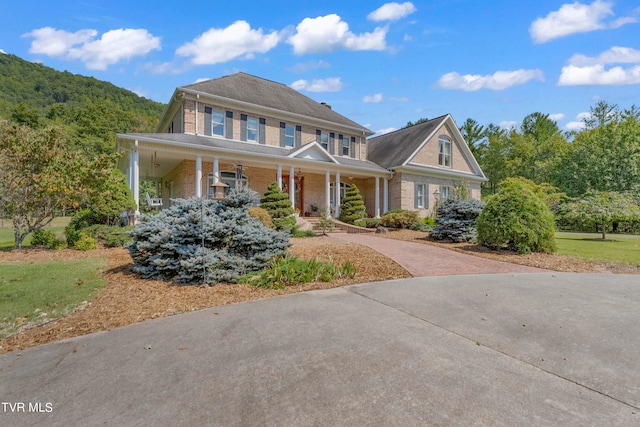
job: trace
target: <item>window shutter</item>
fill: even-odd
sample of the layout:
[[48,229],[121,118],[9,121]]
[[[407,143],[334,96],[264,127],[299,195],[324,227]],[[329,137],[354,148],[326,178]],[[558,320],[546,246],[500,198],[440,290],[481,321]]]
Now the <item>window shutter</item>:
[[334,155],[335,149],[335,133],[330,133],[329,142],[329,153],[332,155]]
[[210,107],[205,107],[204,120],[204,133],[207,137],[212,135],[212,108]]
[[321,143],[321,130],[318,130],[317,128],[316,133],[316,141],[319,143]]
[[226,111],[225,126],[225,137],[228,139],[233,139],[233,112],[231,111]]
[[243,141],[247,141],[247,115],[243,114],[241,114],[241,129],[240,140]]
[[342,156],[343,154],[343,148],[344,136],[341,134],[339,134],[338,137],[338,155]]
[[427,209],[429,208],[429,184],[424,184],[424,199],[425,197],[424,204],[424,208]]
[[298,125],[295,129],[295,141],[294,143],[297,148],[301,146],[301,138],[302,126]]
[[355,158],[356,156],[356,152],[355,154],[356,148],[356,139],[355,137],[351,137],[350,150],[350,156],[351,158]]
[[266,134],[265,130],[266,124],[266,119],[260,117],[259,122],[259,129],[258,133],[259,133],[258,137],[259,143],[264,145],[266,142]]
[[419,191],[418,189],[420,184],[416,183],[414,183],[414,209],[419,209]]
[[284,122],[280,122],[280,147],[285,147],[285,133],[286,123]]

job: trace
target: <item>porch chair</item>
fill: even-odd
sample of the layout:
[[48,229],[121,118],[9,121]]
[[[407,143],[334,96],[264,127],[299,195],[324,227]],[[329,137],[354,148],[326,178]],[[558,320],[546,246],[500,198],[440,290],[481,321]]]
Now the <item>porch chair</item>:
[[162,206],[162,198],[151,198],[148,192],[147,191],[146,196],[147,203],[149,207],[154,207],[156,211]]

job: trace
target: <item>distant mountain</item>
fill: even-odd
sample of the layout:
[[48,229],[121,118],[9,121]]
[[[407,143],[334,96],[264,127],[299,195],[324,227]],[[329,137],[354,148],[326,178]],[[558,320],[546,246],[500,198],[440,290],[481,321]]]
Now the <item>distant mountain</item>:
[[63,103],[73,107],[85,105],[87,101],[98,103],[108,100],[119,106],[122,110],[159,118],[166,105],[139,96],[133,92],[94,78],[70,73],[66,71],[62,72],[43,65],[26,61],[14,55],[6,54],[0,54],[0,116],[7,117],[6,113],[19,103],[24,102],[30,107],[36,109],[41,113],[45,113],[48,107],[55,104]]
[[53,124],[64,128],[71,142],[71,146],[83,150],[89,155],[113,151],[115,147],[115,134],[130,132],[153,132],[166,105],[141,97],[130,91],[94,78],[55,70],[46,66],[26,61],[14,55],[0,53],[0,119],[12,119],[20,123],[35,127],[45,124]]

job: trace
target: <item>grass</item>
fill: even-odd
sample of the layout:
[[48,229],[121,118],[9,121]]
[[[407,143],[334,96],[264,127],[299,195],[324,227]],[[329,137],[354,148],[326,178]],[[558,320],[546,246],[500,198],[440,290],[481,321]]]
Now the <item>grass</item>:
[[[14,238],[12,222],[10,220],[4,219],[0,224],[0,250],[12,249],[14,246]],[[48,225],[45,228],[55,233],[57,237],[62,239],[64,236],[64,229],[72,217],[57,217]],[[31,233],[23,242],[23,247],[27,247],[30,246],[31,238]]]
[[12,334],[25,322],[40,322],[61,317],[65,315],[85,301],[91,300],[103,286],[105,282],[100,273],[106,266],[106,260],[102,258],[86,258],[72,261],[61,261],[29,264],[25,263],[9,264],[0,264],[0,339]]
[[558,233],[556,237],[557,251],[558,253],[575,257],[591,262],[604,263],[626,264],[640,267],[640,236],[618,235],[608,234],[606,240],[602,240],[598,234]]

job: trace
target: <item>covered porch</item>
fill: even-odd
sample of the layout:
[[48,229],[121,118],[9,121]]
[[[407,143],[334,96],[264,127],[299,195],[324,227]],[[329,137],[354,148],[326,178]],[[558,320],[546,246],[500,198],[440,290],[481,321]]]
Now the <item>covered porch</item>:
[[228,186],[226,192],[233,188],[248,187],[262,197],[270,183],[277,182],[280,188],[287,192],[293,205],[300,216],[315,216],[324,211],[330,216],[339,217],[341,201],[349,185],[355,184],[360,190],[369,216],[378,217],[388,209],[390,172],[370,162],[331,156],[314,141],[296,150],[250,144],[238,144],[231,150],[221,147],[185,146],[174,141],[158,140],[160,135],[156,134],[151,138],[144,138],[140,135],[119,135],[118,147],[123,154],[119,161],[119,168],[124,172],[138,207],[147,202],[146,194],[141,194],[141,182],[146,181],[154,182],[158,189],[157,197],[162,201],[159,209],[170,207],[172,198],[207,197],[213,196],[212,184],[222,182]]

